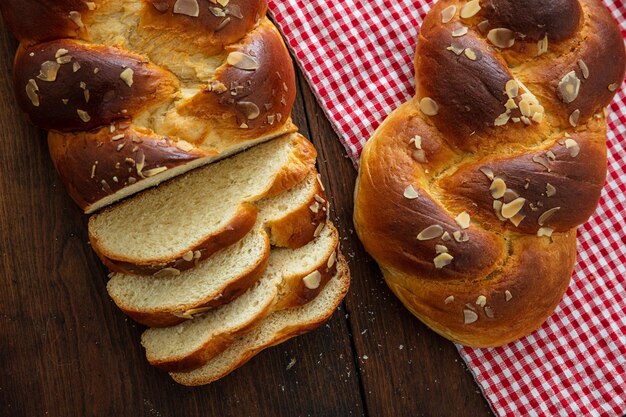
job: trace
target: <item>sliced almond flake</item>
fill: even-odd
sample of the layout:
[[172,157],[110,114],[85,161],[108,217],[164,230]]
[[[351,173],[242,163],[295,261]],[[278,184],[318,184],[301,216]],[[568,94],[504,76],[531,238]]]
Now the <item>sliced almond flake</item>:
[[417,135],[416,136],[411,139],[410,138],[409,144],[414,144],[416,149],[422,149],[422,140],[421,136]]
[[410,185],[406,187],[404,191],[404,197],[411,200],[413,199],[417,199],[419,197],[419,193],[418,192],[413,185]]
[[26,93],[31,102],[33,106],[38,107],[40,106],[40,101],[38,93],[39,91],[38,85],[34,79],[30,79],[26,85]]
[[549,150],[546,153],[547,158],[551,161],[555,161],[557,157],[556,156],[553,151]]
[[229,17],[228,17],[225,19],[216,27],[215,32],[218,32],[228,25],[231,21],[232,19]]
[[521,211],[526,203],[525,199],[520,197],[508,203],[503,204],[501,212],[502,216],[507,219],[511,219]]
[[438,105],[434,100],[429,97],[425,97],[420,100],[419,106],[420,105],[421,110],[425,115],[430,116],[434,116],[438,114]]
[[444,232],[443,227],[439,225],[431,225],[423,230],[418,234],[417,239],[421,241],[429,240],[438,238],[442,236]]
[[219,17],[226,17],[226,12],[222,8],[216,7],[209,7],[209,10],[214,16]]
[[436,268],[437,269],[441,269],[448,265],[453,261],[454,257],[448,253],[442,253],[435,257],[433,261]]
[[40,72],[37,78],[43,81],[52,82],[56,81],[58,72],[60,68],[60,64],[56,62],[52,61],[46,61],[41,64]]
[[447,297],[444,301],[445,304],[447,305],[453,303],[455,298],[453,298],[455,297],[451,295]]
[[511,300],[513,298],[512,293],[508,290],[506,290],[505,293],[505,299],[507,302]]
[[70,55],[65,55],[55,59],[58,64],[67,64],[71,62],[72,60],[72,56]]
[[496,118],[493,125],[497,127],[506,125],[510,119],[511,116],[509,112],[504,112],[506,113],[503,113]]
[[458,224],[461,229],[467,229],[470,227],[471,219],[469,214],[465,211],[461,213],[455,218],[456,223]]
[[541,165],[546,168],[548,172],[551,172],[551,169],[549,163],[547,159],[543,157],[538,155],[535,155],[532,157],[532,161]]
[[175,144],[176,147],[186,152],[189,152],[194,149],[194,146],[190,143],[184,140],[178,140]]
[[483,307],[485,306],[487,302],[487,298],[483,295],[479,295],[481,296],[478,296],[475,303],[480,306]]
[[327,262],[327,269],[328,269],[332,268],[336,261],[337,255],[336,251],[335,253],[334,251],[329,258]]
[[487,20],[482,20],[477,26],[478,30],[483,34],[487,32],[489,27],[489,21]]
[[500,178],[495,178],[492,183],[490,187],[490,190],[491,194],[494,199],[498,199],[503,198],[505,194],[507,189],[506,183]]
[[554,231],[554,229],[549,227],[540,227],[542,228],[538,229],[537,236],[540,237],[551,237]]
[[246,101],[241,101],[236,103],[237,108],[245,115],[248,120],[253,120],[257,118],[260,114],[260,109],[255,103]]
[[322,232],[325,227],[325,223],[320,223],[317,227],[314,232],[314,237],[318,237],[320,236]]
[[72,68],[73,68],[73,72],[75,73],[80,70],[81,66],[78,62],[74,62]]
[[319,202],[315,202],[309,206],[310,211],[316,214],[319,212],[320,208],[321,207]]
[[180,14],[192,17],[198,17],[200,10],[197,0],[177,0],[174,5],[173,9],[173,13]]
[[189,250],[191,251],[186,252],[182,257],[183,260],[189,262],[193,260],[194,255],[193,251]]
[[320,195],[316,194],[315,193],[314,198],[318,203],[322,204],[326,202]]
[[465,48],[464,53],[467,58],[473,61],[475,61],[477,60],[477,56],[475,52],[470,48]]
[[165,278],[179,276],[181,272],[178,269],[174,268],[165,268],[160,270],[154,274],[153,275],[154,278]]
[[493,319],[495,316],[494,312],[492,307],[488,306],[485,306],[484,309],[485,314],[488,318]]
[[581,113],[579,109],[575,109],[570,116],[569,119],[570,124],[574,127],[576,127],[578,124],[580,116]]
[[461,7],[460,12],[460,17],[464,19],[468,19],[476,15],[481,9],[481,7],[479,3],[479,0],[472,0],[467,3],[463,6]]
[[547,183],[546,186],[546,196],[549,197],[553,197],[555,194],[556,196],[556,191],[557,191],[555,187],[549,183]]
[[480,171],[489,179],[493,181],[494,179],[494,171],[487,167],[482,167],[484,168],[480,168]]
[[132,86],[134,82],[134,73],[133,69],[129,68],[126,68],[121,72],[120,77],[127,85],[128,87],[132,87]]
[[475,312],[471,310],[466,309],[463,311],[464,315],[464,324],[470,324],[474,323],[479,320],[478,319],[478,314]]
[[518,108],[518,106],[514,99],[513,98],[509,98],[509,99],[505,104],[505,108],[508,110],[513,110]]
[[425,151],[420,149],[419,150],[415,150],[412,154],[412,158],[417,162],[423,164],[428,162],[426,156]]
[[505,92],[510,99],[515,98],[519,95],[519,86],[518,82],[514,79],[508,80],[505,86]]
[[441,13],[442,23],[446,24],[450,22],[454,17],[456,13],[457,9],[457,8],[454,4],[443,9]]
[[462,243],[463,239],[463,235],[462,235],[461,231],[455,231],[454,233],[453,231],[453,236],[457,243]]
[[468,27],[464,26],[462,26],[458,28],[453,30],[451,33],[453,37],[460,37],[466,35],[468,32]]
[[201,251],[197,250],[193,252],[195,253],[194,254],[193,258],[196,259],[200,259],[202,255]]
[[319,271],[315,271],[303,278],[302,280],[306,288],[313,290],[319,288],[321,281],[322,277],[320,272]]
[[566,148],[569,150],[571,158],[575,158],[579,155],[580,151],[580,147],[578,143],[573,139],[569,138],[565,140],[565,144]]
[[80,28],[84,28],[84,24],[82,21],[82,17],[80,12],[76,11],[70,11],[68,16],[70,20]]
[[322,181],[321,174],[317,174],[316,177],[318,183],[323,192],[324,190],[325,192],[325,187]]
[[82,121],[86,123],[90,121],[91,119],[90,115],[85,111],[80,109],[77,109],[77,113],[79,117]]
[[239,69],[251,71],[258,69],[258,64],[257,60],[253,57],[243,52],[236,51],[230,53],[227,58],[227,63]]
[[544,212],[538,219],[538,224],[542,226],[559,210],[562,208],[560,207],[554,207]]
[[462,46],[455,45],[453,44],[446,48],[447,50],[452,52],[456,55],[459,56],[462,54],[463,54],[465,48],[461,47]]
[[580,79],[577,76],[575,71],[569,71],[561,80],[558,85],[557,90],[562,101],[568,104],[576,100],[579,94],[581,83]]
[[542,40],[538,41],[538,51],[537,56],[540,56],[547,52],[548,50],[549,45],[547,33],[544,38]]
[[143,172],[143,173],[145,176],[146,177],[151,177],[159,174],[168,170],[168,168],[164,166],[163,167],[159,167],[148,170]]
[[617,83],[613,83],[608,85],[608,90],[612,92],[614,92],[619,88],[619,84]]
[[589,69],[586,63],[581,59],[582,60],[578,60],[578,65],[581,70],[582,74],[584,79],[588,79],[590,74]]
[[437,254],[446,253],[448,253],[448,249],[447,247],[443,245],[438,244],[436,245],[435,246],[435,250]]
[[96,10],[97,6],[96,6],[95,2],[86,1],[85,3],[90,11]]
[[449,232],[445,231],[441,237],[442,241],[450,241],[451,239]]
[[68,54],[69,52],[68,50],[63,48],[59,48],[56,52],[55,55],[55,59],[63,56]]
[[496,28],[489,31],[487,35],[487,39],[495,46],[502,49],[509,48],[513,46],[515,42],[515,34],[512,30],[505,28]]

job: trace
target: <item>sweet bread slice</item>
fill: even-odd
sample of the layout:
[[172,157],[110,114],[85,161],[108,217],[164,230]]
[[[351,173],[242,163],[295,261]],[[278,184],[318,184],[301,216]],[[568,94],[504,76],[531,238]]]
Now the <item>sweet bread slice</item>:
[[243,365],[264,349],[277,345],[291,338],[315,329],[327,321],[337,309],[348,290],[350,279],[349,271],[344,258],[340,256],[338,260],[337,273],[328,283],[317,297],[310,302],[302,306],[275,312],[261,322],[251,331],[239,337],[224,351],[210,360],[201,367],[189,372],[175,372],[170,374],[175,381],[181,384],[189,386],[197,386],[211,383],[227,375]]
[[241,296],[226,304],[173,327],[148,329],[142,336],[142,341],[149,363],[164,370],[171,371],[190,370],[201,366],[210,359],[226,349],[238,335],[246,332],[260,320],[277,310],[304,304],[316,296],[336,272],[336,252],[338,244],[338,235],[336,229],[329,222],[318,238],[299,249],[272,249],[267,269],[257,284]]
[[181,176],[91,217],[89,224],[89,234],[92,247],[101,259],[112,271],[139,274],[153,274],[165,268],[173,268],[180,271],[193,267],[197,259],[205,259],[218,250],[237,242],[251,230],[256,222],[258,210],[254,203],[264,198],[277,195],[301,182],[314,168],[316,153],[311,143],[299,134],[291,134],[253,148],[235,156]]
[[111,297],[121,310],[140,323],[154,327],[170,326],[182,322],[187,316],[186,312],[224,304],[240,295],[256,282],[263,272],[269,256],[269,242],[288,244],[292,243],[305,244],[321,233],[326,219],[327,208],[318,202],[325,202],[325,196],[317,179],[317,173],[314,169],[300,184],[277,196],[265,199],[258,204],[260,212],[256,228],[240,241],[214,254],[193,268],[180,272],[174,269],[165,269],[155,275],[141,275],[113,273],[107,287]]

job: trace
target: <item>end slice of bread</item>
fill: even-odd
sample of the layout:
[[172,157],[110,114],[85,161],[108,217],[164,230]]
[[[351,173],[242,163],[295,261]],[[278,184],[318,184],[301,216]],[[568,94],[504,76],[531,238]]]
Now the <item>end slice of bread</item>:
[[148,329],[142,336],[142,341],[149,363],[161,369],[171,371],[189,370],[201,366],[210,359],[226,349],[238,335],[243,334],[256,323],[278,309],[304,304],[317,296],[329,280],[335,275],[337,266],[335,261],[338,244],[338,233],[332,224],[328,223],[320,236],[308,244],[298,249],[272,249],[267,269],[257,284],[241,296],[222,306],[199,315],[193,319],[173,327]]
[[322,292],[313,300],[304,306],[278,311],[269,316],[261,322],[251,331],[238,338],[223,352],[209,361],[201,367],[193,371],[170,373],[171,377],[180,384],[190,386],[197,386],[211,383],[227,375],[243,365],[264,349],[281,343],[291,338],[315,329],[327,321],[336,310],[348,291],[350,279],[350,274],[345,260],[341,255],[338,260],[337,274],[324,288]]
[[311,143],[299,134],[291,134],[260,145],[230,158],[185,174],[91,217],[89,224],[89,234],[92,247],[101,259],[112,271],[137,274],[151,274],[165,268],[174,268],[180,271],[194,267],[193,255],[199,253],[201,259],[205,259],[218,250],[238,241],[252,229],[257,220],[258,208],[253,204],[264,198],[275,196],[297,185],[314,169],[316,153]]

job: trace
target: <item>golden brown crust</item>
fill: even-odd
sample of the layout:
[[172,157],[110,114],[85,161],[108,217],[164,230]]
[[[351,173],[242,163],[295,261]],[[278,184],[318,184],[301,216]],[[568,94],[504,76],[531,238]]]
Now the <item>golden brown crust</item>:
[[[551,314],[568,285],[576,255],[575,230],[595,211],[606,174],[606,120],[602,110],[611,100],[624,75],[624,47],[617,27],[607,11],[597,0],[538,2],[534,11],[526,10],[529,5],[507,0],[482,0],[482,9],[467,19],[458,16],[466,2],[442,0],[429,13],[420,32],[415,60],[417,96],[394,111],[377,130],[363,151],[356,191],[354,221],[360,239],[379,264],[390,287],[414,314],[441,335],[460,343],[482,347],[502,345],[532,332]],[[514,42],[510,48],[492,43],[504,42],[491,31],[501,27],[513,29]],[[454,17],[444,24],[443,10],[456,5]],[[547,52],[541,41],[548,35]],[[576,84],[576,88],[565,89],[568,83]],[[569,72],[569,82],[562,81]]]
[[69,12],[75,11],[86,17],[90,13],[89,8],[85,1],[81,0],[5,0],[0,3],[0,10],[6,23],[14,35],[22,42],[30,44],[61,38],[74,38],[81,32],[81,28],[70,17]]
[[[94,188],[90,170],[92,162],[115,160],[109,149],[90,149],[85,156],[90,166],[54,161],[71,195],[85,211],[92,212],[171,177],[233,154],[254,145],[297,130],[291,121],[290,114],[295,98],[295,74],[288,51],[277,29],[265,16],[267,0],[231,0],[226,4],[216,3],[200,8],[196,17],[190,9],[175,10],[175,1],[122,0],[40,2],[7,0],[0,6],[7,22],[22,42],[14,63],[14,85],[18,102],[36,125],[51,131],[53,146],[59,146],[59,132],[64,132],[64,154],[78,155],[83,149],[78,143],[113,124],[126,124],[146,135],[189,144],[183,149],[190,154],[181,159],[180,152],[162,152],[162,161],[155,152],[151,162],[158,168],[174,164],[179,169],[156,173],[154,179],[125,185],[121,182]],[[30,19],[22,19],[26,12]]]
[[[118,120],[129,119],[147,108],[167,99],[179,89],[178,80],[165,70],[149,63],[143,57],[122,49],[100,45],[94,45],[72,40],[62,39],[19,50],[14,63],[14,85],[18,103],[38,127],[48,130],[68,131],[84,131],[110,124]],[[46,62],[59,67],[55,76],[52,71],[49,77],[41,77]],[[38,101],[34,102],[26,92],[34,81],[36,85]],[[120,76],[125,70],[133,70],[132,86]],[[81,119],[79,111],[84,113]],[[64,56],[68,62],[63,61]]]
[[69,194],[83,210],[88,210],[94,204],[106,197],[122,190],[128,186],[152,177],[163,169],[172,169],[190,162],[213,155],[194,147],[187,142],[174,141],[167,137],[156,135],[150,131],[132,126],[126,122],[120,122],[101,129],[84,132],[69,133],[49,132],[48,141],[50,154],[57,171]]

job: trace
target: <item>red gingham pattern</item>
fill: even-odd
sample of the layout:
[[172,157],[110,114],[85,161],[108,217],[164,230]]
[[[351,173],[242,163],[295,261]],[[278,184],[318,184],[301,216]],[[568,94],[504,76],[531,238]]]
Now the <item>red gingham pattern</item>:
[[[609,172],[599,208],[591,220],[579,229],[578,262],[570,288],[556,311],[539,330],[522,340],[498,349],[459,349],[495,413],[500,416],[579,416],[622,417],[626,411],[626,221],[626,89],[622,88],[612,106],[609,121]],[[365,0],[343,1],[309,0],[270,0],[270,9],[313,90],[353,161],[357,160],[365,142],[384,117],[414,94],[413,61],[415,42],[423,17],[435,1],[429,0]],[[626,38],[626,8],[621,0],[603,0],[621,25],[622,33]]]

